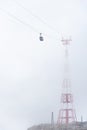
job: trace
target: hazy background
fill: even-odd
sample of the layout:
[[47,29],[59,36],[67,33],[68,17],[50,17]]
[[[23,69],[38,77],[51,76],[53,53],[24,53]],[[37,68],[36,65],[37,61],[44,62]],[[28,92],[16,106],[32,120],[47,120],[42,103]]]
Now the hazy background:
[[[87,120],[87,0],[15,0],[0,0],[0,130],[25,130],[29,127],[41,123],[50,123],[51,119],[51,112],[54,111],[55,122],[57,122],[58,116],[58,112],[60,105],[60,101],[61,89],[63,77],[64,50],[61,40],[62,36],[67,38],[70,36],[72,37],[72,41],[69,48],[69,52],[70,56],[69,57],[71,73],[72,89],[74,97],[74,105],[76,110],[77,118],[79,121],[82,114],[83,120]],[[44,36],[44,41],[42,44],[39,40],[39,33],[42,32]],[[48,24],[43,24],[38,18],[33,16],[32,13],[39,17],[44,20]],[[17,1],[22,4],[25,8],[30,10],[33,13],[28,12],[17,3]],[[30,25],[23,24],[17,20],[14,16],[26,23]],[[55,30],[54,30],[48,25],[54,26]]]

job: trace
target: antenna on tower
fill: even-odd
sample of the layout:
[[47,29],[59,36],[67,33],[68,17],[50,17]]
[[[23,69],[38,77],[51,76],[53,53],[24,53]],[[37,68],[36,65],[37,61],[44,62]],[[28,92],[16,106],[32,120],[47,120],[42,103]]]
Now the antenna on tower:
[[81,129],[83,126],[83,116],[81,116]]
[[51,118],[51,130],[54,130],[54,115],[52,111]]

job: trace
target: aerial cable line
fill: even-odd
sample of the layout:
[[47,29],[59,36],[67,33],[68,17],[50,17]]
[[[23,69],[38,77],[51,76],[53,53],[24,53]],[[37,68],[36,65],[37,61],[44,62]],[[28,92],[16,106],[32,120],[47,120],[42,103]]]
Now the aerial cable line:
[[20,19],[11,13],[1,8],[0,9],[0,10],[6,14],[14,19],[22,24],[25,24],[23,25],[27,26],[34,31],[34,32],[39,33],[39,31],[29,24]]
[[40,17],[27,8],[22,4],[15,0],[13,0],[17,3],[15,4],[19,4],[17,5],[19,6],[25,10],[27,12],[29,13],[27,14],[30,14],[42,23],[52,30],[58,34],[58,32],[53,26],[49,24],[44,20]]
[[[41,34],[40,31],[39,31],[31,25],[22,20],[11,13],[2,8],[0,8],[0,10],[6,14],[20,23],[28,27],[35,32],[39,34]],[[45,33],[42,34],[47,37],[52,39],[56,39],[58,42],[58,39],[57,39],[52,36]]]

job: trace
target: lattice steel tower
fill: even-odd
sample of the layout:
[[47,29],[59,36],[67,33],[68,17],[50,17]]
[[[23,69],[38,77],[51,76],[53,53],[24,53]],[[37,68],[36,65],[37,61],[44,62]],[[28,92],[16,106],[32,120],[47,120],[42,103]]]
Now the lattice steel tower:
[[65,130],[65,126],[66,128],[68,127],[70,123],[76,122],[76,117],[75,110],[73,108],[73,95],[71,91],[71,82],[70,78],[69,65],[69,60],[68,62],[69,58],[68,47],[70,43],[71,39],[62,39],[62,42],[65,48],[65,56],[64,71],[64,77],[62,87],[61,102],[61,107],[59,111],[58,122],[58,126],[62,127],[63,126]]

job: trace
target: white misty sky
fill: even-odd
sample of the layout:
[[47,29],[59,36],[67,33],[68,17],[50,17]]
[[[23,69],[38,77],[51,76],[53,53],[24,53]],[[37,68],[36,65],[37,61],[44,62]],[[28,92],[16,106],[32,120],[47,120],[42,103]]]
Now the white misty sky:
[[[71,72],[72,89],[74,97],[74,104],[76,111],[77,118],[79,121],[82,114],[83,120],[87,120],[87,107],[86,103],[87,95],[87,57],[87,11],[87,1],[85,0],[35,0],[0,0],[0,129],[5,130],[25,130],[29,127],[35,124],[44,123],[50,123],[51,114],[52,110],[54,112],[55,122],[57,122],[58,115],[58,111],[60,106],[60,101],[61,89],[63,77],[64,50],[61,41],[62,36],[67,37],[71,36],[72,40],[71,44],[69,48],[69,52],[70,56],[69,57]],[[21,4],[27,9],[28,9],[37,16],[43,19],[49,25],[54,26],[55,30],[45,24],[44,24],[30,13],[23,9],[17,2],[17,1]],[[44,36],[44,41],[42,44],[39,40],[39,33],[42,32]],[[11,16],[16,16],[16,17],[24,22],[30,24],[27,26],[21,23]],[[37,32],[29,27],[30,25],[37,30]],[[8,14],[8,12],[13,15]]]

